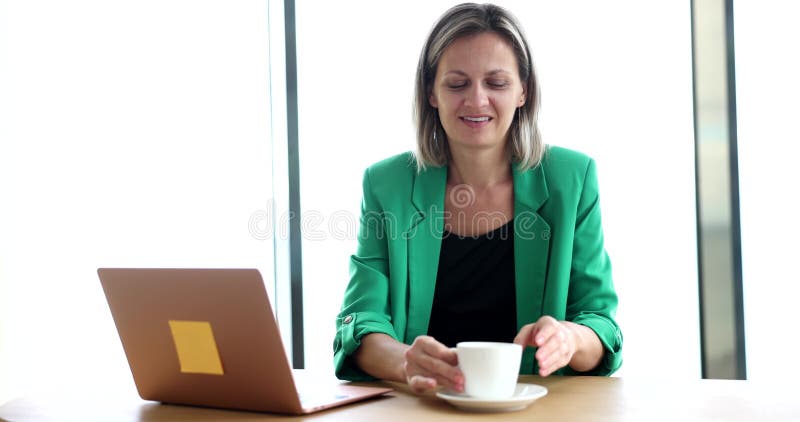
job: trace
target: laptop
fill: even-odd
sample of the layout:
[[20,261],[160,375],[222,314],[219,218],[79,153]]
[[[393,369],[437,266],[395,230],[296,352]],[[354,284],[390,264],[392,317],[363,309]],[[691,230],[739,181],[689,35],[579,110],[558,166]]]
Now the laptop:
[[365,387],[342,384],[321,384],[299,385],[287,358],[276,321],[259,271],[255,269],[153,269],[99,268],[98,274],[131,369],[135,384],[142,399],[175,404],[291,414],[306,414],[385,394],[392,388]]

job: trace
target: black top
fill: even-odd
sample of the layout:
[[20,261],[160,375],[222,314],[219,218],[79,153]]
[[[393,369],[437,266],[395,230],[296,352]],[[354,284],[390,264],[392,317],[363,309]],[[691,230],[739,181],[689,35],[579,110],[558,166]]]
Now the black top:
[[454,347],[459,341],[489,341],[512,342],[517,333],[513,239],[513,220],[491,232],[475,237],[463,237],[446,231],[442,241],[439,264],[428,334],[449,347]]

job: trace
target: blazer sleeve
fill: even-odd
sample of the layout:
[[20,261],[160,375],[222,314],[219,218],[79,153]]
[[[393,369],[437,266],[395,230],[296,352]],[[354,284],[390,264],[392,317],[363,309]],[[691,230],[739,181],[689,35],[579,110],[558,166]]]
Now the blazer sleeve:
[[[614,318],[616,311],[618,300],[613,284],[610,260],[605,250],[601,222],[597,177],[594,160],[590,160],[585,174],[582,192],[578,203],[573,248],[573,253],[566,313],[567,320],[589,327],[597,334],[605,350],[604,356],[598,367],[588,373],[592,375],[610,375],[621,366],[622,333]],[[564,374],[575,374],[576,372],[567,367]]]
[[352,359],[352,354],[360,345],[361,337],[371,333],[384,333],[399,341],[392,324],[389,309],[389,268],[387,228],[383,209],[372,190],[370,180],[370,169],[366,169],[363,180],[363,195],[359,228],[357,252],[350,258],[350,280],[345,292],[341,310],[336,319],[336,334],[334,340],[334,367],[337,378],[354,381],[371,380],[375,379],[361,370]]

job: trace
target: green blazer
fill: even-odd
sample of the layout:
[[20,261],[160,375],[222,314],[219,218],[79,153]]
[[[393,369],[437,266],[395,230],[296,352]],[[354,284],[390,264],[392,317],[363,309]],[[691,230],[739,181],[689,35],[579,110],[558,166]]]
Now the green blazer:
[[[517,314],[517,330],[545,315],[585,325],[597,333],[605,349],[604,359],[592,373],[598,375],[612,374],[621,364],[622,334],[614,319],[618,299],[612,282],[610,261],[604,249],[595,165],[592,159],[578,152],[556,147],[548,147],[542,163],[535,168],[521,172],[513,166],[514,200],[514,250]],[[409,345],[418,336],[427,334],[435,286],[443,228],[444,201],[447,167],[430,167],[418,174],[412,153],[405,153],[374,164],[365,170],[358,247],[350,262],[350,281],[345,293],[342,309],[336,320],[337,331],[334,341],[334,360],[336,376],[350,380],[372,379],[355,365],[350,356],[359,347],[361,338],[368,333],[383,333]],[[520,373],[538,373],[533,347],[524,350]],[[558,371],[562,374],[574,374],[570,367]]]

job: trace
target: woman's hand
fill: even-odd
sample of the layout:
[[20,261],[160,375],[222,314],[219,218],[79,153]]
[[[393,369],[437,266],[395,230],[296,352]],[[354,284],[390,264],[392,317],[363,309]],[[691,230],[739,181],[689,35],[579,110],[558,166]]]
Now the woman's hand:
[[405,360],[404,367],[407,383],[414,392],[421,393],[434,389],[440,386],[459,392],[463,392],[464,386],[464,376],[457,366],[457,356],[455,350],[447,347],[430,336],[418,336],[404,354]]
[[513,341],[525,347],[529,346],[538,347],[535,357],[538,363],[540,376],[545,377],[559,369],[570,364],[577,350],[577,338],[572,326],[577,324],[566,322],[560,322],[549,316],[543,316],[536,323],[524,325]]

